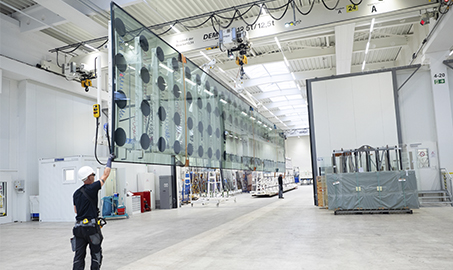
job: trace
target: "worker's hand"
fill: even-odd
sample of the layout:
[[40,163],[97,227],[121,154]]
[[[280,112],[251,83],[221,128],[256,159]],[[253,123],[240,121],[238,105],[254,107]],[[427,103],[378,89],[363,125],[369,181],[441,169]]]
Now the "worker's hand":
[[112,155],[111,153],[107,161],[106,167],[111,168],[111,164],[115,157],[115,156],[112,152]]

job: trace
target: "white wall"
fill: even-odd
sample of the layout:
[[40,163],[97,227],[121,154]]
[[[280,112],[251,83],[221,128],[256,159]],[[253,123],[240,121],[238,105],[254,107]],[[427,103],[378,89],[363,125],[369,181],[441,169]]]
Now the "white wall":
[[[440,188],[437,147],[436,120],[435,122],[430,70],[419,70],[404,86],[398,93],[399,98],[401,125],[403,144],[409,145],[407,150],[412,153],[414,160],[412,167],[416,172],[417,182],[419,190],[439,190]],[[417,168],[416,160],[418,148],[428,148],[430,153],[430,168]],[[397,78],[399,84],[404,81],[409,76],[411,71],[399,71]]]
[[374,147],[379,147],[398,144],[395,111],[392,77],[390,72],[372,74],[327,80],[312,83],[312,101],[314,125],[316,140],[316,157],[330,158],[333,150],[348,149],[354,149],[364,145],[370,145]]
[[290,137],[286,139],[285,143],[286,157],[290,157],[294,168],[299,166],[300,177],[308,177],[308,175],[311,175],[312,167],[311,161],[310,138],[309,136],[301,136],[297,137]]

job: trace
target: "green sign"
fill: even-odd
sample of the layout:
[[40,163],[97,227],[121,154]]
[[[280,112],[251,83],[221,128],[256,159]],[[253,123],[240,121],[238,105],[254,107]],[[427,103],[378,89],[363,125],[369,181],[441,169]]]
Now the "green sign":
[[445,83],[445,79],[436,79],[438,80],[434,80],[434,84],[444,84]]

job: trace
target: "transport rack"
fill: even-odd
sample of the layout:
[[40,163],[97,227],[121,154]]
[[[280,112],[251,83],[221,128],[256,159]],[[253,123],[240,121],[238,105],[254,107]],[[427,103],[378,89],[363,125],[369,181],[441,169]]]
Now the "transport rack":
[[413,211],[410,209],[339,209],[334,211],[335,216],[336,215],[344,215],[363,214],[413,214]]

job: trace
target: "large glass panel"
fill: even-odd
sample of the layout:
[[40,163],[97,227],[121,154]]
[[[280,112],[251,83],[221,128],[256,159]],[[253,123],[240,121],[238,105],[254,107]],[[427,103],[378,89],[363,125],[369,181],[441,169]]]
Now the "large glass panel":
[[277,139],[282,131],[272,128],[272,124],[258,113],[251,110],[249,105],[235,95],[193,63],[187,59],[112,2],[111,16],[112,26],[113,91],[112,100],[112,140],[113,144],[112,149],[117,156],[117,161],[139,163],[172,165],[174,161],[178,165],[187,164],[194,167],[218,168],[275,171],[278,167],[283,171],[277,163],[284,162],[284,144]]

